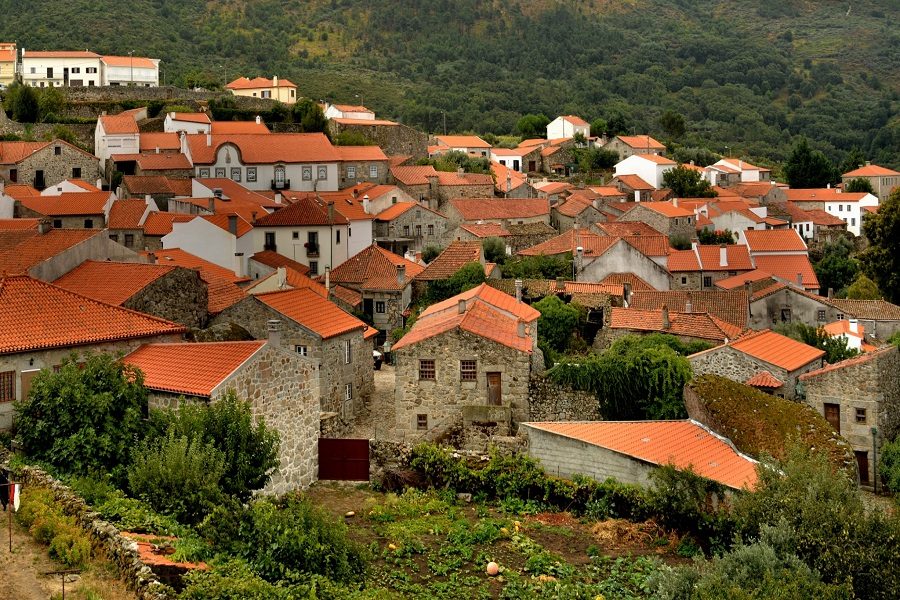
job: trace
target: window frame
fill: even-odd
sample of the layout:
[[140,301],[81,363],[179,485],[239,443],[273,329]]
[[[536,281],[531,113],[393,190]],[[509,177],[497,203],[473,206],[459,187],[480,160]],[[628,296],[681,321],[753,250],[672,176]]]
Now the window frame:
[[867,409],[862,407],[855,407],[854,415],[856,424],[863,424],[867,423]]
[[428,417],[427,413],[418,413],[416,416],[416,427],[417,431],[428,431]]
[[419,381],[436,381],[436,359],[419,359],[418,372],[418,377]]
[[351,364],[352,360],[352,340],[344,340],[344,364]]
[[386,311],[386,302],[384,301],[375,301],[375,313],[380,314],[384,314]]
[[257,167],[247,167],[246,178],[246,182],[257,182]]
[[6,371],[0,372],[0,404],[10,403],[16,400],[16,370]]
[[308,357],[308,346],[303,344],[298,344],[294,346],[295,352],[299,355],[304,357]]
[[301,171],[301,176],[303,181],[312,181],[312,167],[304,166]]
[[460,359],[460,382],[477,382],[477,359]]
[[369,165],[369,177],[372,178],[376,178],[379,176],[378,169],[378,165]]

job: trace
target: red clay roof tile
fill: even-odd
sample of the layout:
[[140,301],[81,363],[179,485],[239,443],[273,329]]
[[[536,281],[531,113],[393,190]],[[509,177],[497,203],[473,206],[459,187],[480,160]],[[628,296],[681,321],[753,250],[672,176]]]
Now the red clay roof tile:
[[365,331],[367,325],[352,315],[344,311],[335,304],[309,289],[303,288],[260,294],[255,297],[282,314],[325,339],[334,337],[354,331]]
[[130,263],[88,260],[56,280],[53,284],[70,291],[112,305],[119,306],[150,284],[175,269],[175,265],[161,265],[141,263]]
[[820,359],[825,355],[824,351],[766,329],[750,333],[734,341],[729,344],[732,348],[765,362],[792,372],[816,360]]

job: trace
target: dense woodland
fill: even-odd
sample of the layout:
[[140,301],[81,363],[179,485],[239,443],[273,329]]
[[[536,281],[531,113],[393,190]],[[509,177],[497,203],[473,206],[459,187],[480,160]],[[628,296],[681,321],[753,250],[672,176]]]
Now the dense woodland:
[[[138,53],[161,58],[164,83],[215,87],[242,74],[290,77],[311,98],[365,103],[380,114],[429,131],[447,130],[499,134],[512,133],[521,115],[576,113],[591,121],[603,118],[610,133],[645,131],[687,148],[701,146],[769,164],[784,161],[796,135],[806,136],[836,164],[853,148],[880,164],[900,168],[900,68],[900,33],[889,18],[896,9],[894,0],[843,1],[759,0],[634,0],[627,2],[552,0],[548,2],[445,0],[424,3],[407,0],[237,0],[211,3],[198,0],[135,0],[126,6],[111,0],[50,0],[26,6],[14,0],[0,0],[0,38],[30,49],[88,48],[101,53]],[[685,129],[665,127],[667,110],[684,117]]]

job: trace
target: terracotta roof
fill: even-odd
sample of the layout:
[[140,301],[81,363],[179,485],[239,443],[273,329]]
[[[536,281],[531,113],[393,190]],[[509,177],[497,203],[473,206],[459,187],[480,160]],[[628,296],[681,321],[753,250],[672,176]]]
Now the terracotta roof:
[[563,254],[567,252],[575,253],[578,247],[583,248],[584,257],[591,258],[602,255],[620,240],[630,245],[636,250],[648,257],[665,256],[669,254],[668,238],[662,235],[648,236],[639,235],[637,236],[617,237],[606,235],[600,235],[588,230],[577,230],[573,229],[517,253],[522,256],[555,255]]
[[342,125],[351,126],[397,126],[398,123],[392,121],[381,119],[368,119],[346,118],[333,118],[332,121]]
[[749,386],[763,388],[767,388],[774,389],[783,386],[784,383],[767,370],[763,370],[758,372],[754,375],[747,379],[744,383]]
[[99,117],[99,121],[104,131],[108,135],[138,134],[139,130],[136,122],[132,116],[128,115],[108,115]]
[[687,304],[691,303],[691,312],[705,312],[727,323],[743,329],[747,327],[748,315],[747,294],[745,290],[720,291],[693,291],[681,290],[659,291],[643,291],[635,290],[632,294],[630,308],[646,310],[657,310],[665,306],[669,307],[670,311],[685,311]]
[[[237,276],[233,272],[180,249],[161,249],[154,252],[160,265],[173,265],[198,270],[203,281],[207,283],[208,293],[208,313],[217,314],[247,297],[247,293],[235,284],[247,280]],[[150,253],[145,252],[141,254],[146,256]]]
[[284,266],[284,281],[277,280],[280,275],[277,267],[274,271],[263,277],[258,279],[243,289],[248,293],[254,295],[279,290],[307,288],[315,292],[324,298],[328,298],[328,292],[323,284],[308,277],[304,272],[296,270],[288,266]]
[[669,255],[667,265],[670,273],[700,271],[701,269],[698,257],[694,250],[673,250]]
[[15,218],[13,219],[0,219],[0,231],[36,230],[41,219],[33,218]]
[[856,356],[833,364],[826,365],[816,370],[810,371],[799,376],[800,381],[805,381],[825,374],[866,363],[891,352],[896,352],[896,346],[889,345],[882,348],[862,354]]
[[725,264],[721,265],[721,252],[723,247],[718,245],[698,245],[696,250],[672,251],[669,257],[668,265],[670,272],[691,271],[752,271],[753,267],[747,247],[743,245],[725,245]]
[[637,135],[633,136],[617,136],[622,142],[631,147],[637,149],[648,149],[665,150],[665,147],[662,143],[647,135]]
[[755,254],[761,252],[806,252],[807,247],[798,233],[792,229],[786,229],[782,230],[748,230],[743,232],[751,254]]
[[811,290],[817,290],[821,287],[809,258],[805,255],[758,255],[753,258],[756,267],[786,281],[797,282],[798,273],[802,275],[803,288]]
[[493,219],[504,219],[531,218],[545,215],[549,215],[550,209],[549,202],[546,198],[518,199],[513,200],[490,198],[458,198],[449,200],[449,204],[457,210],[464,221],[475,221]]
[[495,161],[491,161],[491,170],[494,176],[494,180],[495,190],[501,194],[505,194],[522,186],[527,184],[527,176],[524,174],[509,168]]
[[362,302],[362,295],[360,292],[338,285],[332,287],[331,292],[337,298],[354,308],[359,306]]
[[598,283],[607,285],[618,284],[622,285],[628,283],[631,287],[632,291],[655,291],[654,287],[633,273],[613,273],[608,275],[601,281]]
[[20,162],[29,156],[49,146],[50,142],[7,141],[2,141],[0,144],[0,164],[15,164]]
[[858,202],[868,195],[866,192],[852,193],[848,193],[836,188],[821,188],[819,189],[786,189],[785,193],[789,201],[798,202]]
[[62,288],[111,305],[119,306],[150,284],[175,269],[175,265],[165,265],[88,260],[56,280],[53,284]]
[[337,109],[342,112],[369,113],[374,114],[374,112],[364,106],[360,105],[334,104],[333,106]]
[[634,208],[641,207],[651,210],[668,218],[676,218],[693,217],[694,213],[693,210],[677,206],[671,202],[641,202]]
[[843,174],[842,177],[847,177],[851,178],[856,177],[895,176],[900,176],[900,172],[887,168],[876,165],[866,165]]
[[614,222],[602,222],[595,225],[601,232],[611,236],[636,236],[640,235],[653,236],[660,236],[661,234],[646,223],[635,221],[631,222],[625,221],[618,221]]
[[575,196],[573,195],[566,199],[554,208],[560,213],[566,216],[574,217],[580,214],[589,208],[594,208],[593,203],[590,199],[585,198],[581,196]]
[[467,264],[473,262],[480,262],[482,257],[482,247],[480,241],[454,241],[430,263],[415,278],[420,281],[430,281],[446,279],[454,274]]
[[35,232],[15,232],[28,234],[27,239],[20,237],[12,246],[0,245],[0,273],[15,274],[24,274],[31,268],[93,237],[101,234],[101,230],[91,229],[53,229],[42,235]]
[[626,193],[619,191],[617,187],[611,186],[588,186],[590,190],[598,194],[598,196],[605,197],[623,197]]
[[[596,307],[603,305],[609,296],[622,296],[624,291],[622,284],[566,281],[539,279],[523,279],[523,295],[532,298],[544,297],[553,294],[563,294],[572,296],[572,300],[577,302],[583,306]],[[485,282],[490,286],[512,296],[515,292],[515,281],[511,279],[492,279]]]
[[30,50],[23,54],[23,59],[32,58],[102,58],[99,54],[85,50],[86,51],[70,51],[66,50],[60,51],[32,51]]
[[260,294],[255,297],[282,314],[325,339],[330,338],[354,331],[364,331],[368,325],[308,288],[296,289]]
[[[195,180],[211,191],[218,189],[222,190],[224,202],[216,201],[217,205],[226,206],[233,205],[238,202],[243,202],[250,206],[261,206],[267,209],[274,210],[282,206],[274,201],[274,191],[271,197],[261,192],[250,190],[238,183],[228,178],[196,178]],[[171,182],[180,180],[169,180]]]
[[188,122],[205,124],[209,124],[212,122],[208,114],[204,113],[180,112],[176,112],[174,113],[168,113],[167,116],[176,121]]
[[491,144],[477,136],[471,135],[440,135],[435,137],[439,144],[449,147],[460,148],[458,147],[475,148],[491,148]]
[[501,224],[493,223],[485,223],[465,224],[460,224],[460,228],[479,238],[498,237],[505,237],[510,235],[509,231],[504,228]]
[[103,303],[26,276],[0,277],[0,354],[10,354],[44,349],[75,346],[169,334],[179,334],[185,331],[184,327],[155,317]]
[[268,127],[262,122],[258,123],[255,121],[212,121],[210,132],[215,135],[220,134],[264,134],[271,133]]
[[375,215],[375,220],[387,222],[392,220],[400,216],[412,208],[422,206],[414,202],[397,202],[399,203],[393,204],[386,209]]
[[[331,282],[363,290],[398,291],[405,289],[414,277],[420,274],[424,269],[421,265],[415,264],[374,244],[369,246],[331,270],[330,277]],[[405,279],[403,284],[399,283],[398,274],[400,266],[405,269]]]
[[147,203],[142,199],[130,199],[128,200],[117,200],[113,202],[109,212],[107,227],[110,229],[142,229],[142,220],[148,207]]
[[280,133],[258,134],[211,134],[211,145],[207,145],[207,133],[185,135],[194,165],[209,165],[214,163],[218,148],[224,144],[231,144],[235,146],[240,156],[240,161],[244,164],[304,163],[326,163],[340,161],[339,155],[326,136],[321,133]]
[[163,153],[147,152],[148,153],[128,154],[115,154],[111,155],[111,159],[115,162],[134,162],[139,166],[142,171],[188,170],[192,169],[192,165],[187,156],[181,153],[167,152]]
[[[530,324],[540,317],[539,311],[484,283],[471,290],[430,306],[420,314],[410,331],[393,346],[394,351],[457,328],[524,352],[531,352],[533,347],[531,327],[527,327],[524,337],[519,335],[518,324],[520,320]],[[464,312],[460,315],[459,304],[464,303]]]
[[[261,77],[257,77],[251,80],[246,77],[240,77],[227,84],[225,89],[254,89],[275,87],[273,79],[269,79]],[[288,80],[279,78],[277,87],[297,87],[295,84]]]
[[677,165],[676,161],[657,154],[637,154],[633,156],[637,156],[643,159],[654,163],[658,165],[671,166]]
[[861,324],[857,322],[856,325],[856,331],[851,330],[851,324],[849,319],[845,319],[829,323],[822,327],[823,330],[831,336],[840,336],[844,335],[850,337],[854,337],[864,339],[865,335],[865,327]]
[[388,159],[380,147],[376,146],[336,146],[335,148],[341,161],[387,161]]
[[571,115],[566,115],[558,117],[574,125],[581,126],[588,126],[589,124],[583,119],[577,116]]
[[792,372],[816,360],[820,359],[825,355],[824,351],[766,329],[766,330],[752,332],[728,344],[734,349],[765,362]]
[[429,177],[437,177],[439,186],[448,186],[489,185],[494,186],[493,178],[488,174],[481,174],[448,172],[435,170],[432,165],[424,166],[399,166],[391,167],[390,171],[393,177],[400,183],[406,185],[429,185]]
[[644,191],[650,191],[656,188],[637,175],[627,174],[622,175],[617,175],[614,179],[622,183],[633,190]]
[[159,175],[156,176],[150,175],[141,176],[127,175],[123,177],[123,182],[130,195],[139,196],[161,194],[174,194],[167,177]]
[[742,328],[732,325],[705,312],[669,312],[669,326],[665,327],[663,316],[663,310],[647,310],[613,307],[611,311],[610,327],[614,329],[624,329],[634,331],[658,332],[709,340],[721,343],[737,338],[742,333]]
[[537,182],[533,184],[533,187],[542,193],[549,195],[554,195],[573,188],[572,184],[566,182],[549,181],[545,182]]
[[150,152],[154,151],[158,148],[161,150],[180,150],[180,140],[178,134],[174,132],[142,132],[140,135],[140,152]]
[[162,212],[154,212],[149,213],[144,223],[144,235],[149,236],[163,236],[172,232],[174,222],[188,222],[196,218],[196,215],[178,213]]
[[729,290],[743,287],[747,281],[752,283],[768,279],[771,279],[771,274],[766,271],[760,269],[756,269],[745,273],[741,273],[715,282],[715,286],[724,290]]
[[104,215],[106,205],[111,199],[111,192],[65,192],[55,196],[48,196],[28,197],[18,200],[22,205],[30,210],[42,215],[51,216]]
[[900,306],[891,303],[883,300],[863,300],[841,299],[830,299],[829,301],[847,314],[860,319],[880,321],[885,320],[900,320]]
[[255,253],[249,259],[272,268],[287,267],[303,274],[308,274],[309,267],[271,250],[265,250]]
[[102,56],[101,59],[106,65],[116,67],[128,67],[150,69],[157,69],[157,64],[151,59],[146,57],[130,56]]
[[17,199],[33,196],[41,196],[40,191],[39,191],[31,186],[22,184],[7,184],[4,189],[4,193],[8,196]]
[[491,148],[491,155],[501,156],[505,156],[520,157],[526,154],[530,151],[528,148],[524,148],[520,147],[509,149],[511,148],[501,148]]
[[253,225],[260,227],[285,226],[324,225],[337,224],[347,224],[350,222],[339,211],[335,210],[331,221],[327,205],[323,202],[311,197],[302,197],[292,204],[260,218]]
[[671,465],[678,469],[692,469],[696,474],[735,489],[754,489],[757,482],[756,461],[738,452],[730,441],[716,434],[698,422],[691,420],[680,421],[588,422],[532,422],[524,425],[611,450],[654,465]]
[[144,387],[153,390],[204,397],[210,397],[214,391],[266,345],[266,341],[243,341],[237,342],[183,343],[146,344],[124,357],[122,362],[140,368],[144,375]]

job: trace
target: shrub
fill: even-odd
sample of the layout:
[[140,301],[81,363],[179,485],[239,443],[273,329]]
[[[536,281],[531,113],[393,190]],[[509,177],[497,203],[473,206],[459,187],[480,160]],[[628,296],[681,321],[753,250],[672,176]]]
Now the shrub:
[[49,556],[70,568],[82,568],[89,562],[92,552],[92,547],[89,535],[79,527],[75,518],[64,514],[55,500],[52,490],[31,486],[26,493],[22,495],[20,509],[16,514],[17,519],[38,542],[48,546]]
[[135,449],[132,464],[128,469],[128,481],[131,492],[157,510],[172,515],[182,523],[198,523],[223,497],[219,482],[225,470],[223,454],[211,445],[200,440],[190,440],[186,435],[178,436],[171,430],[165,437],[144,442]]
[[[896,440],[883,444],[879,464],[879,471],[883,484],[887,489],[896,494],[900,491],[900,440]],[[895,500],[900,502],[900,496],[895,495]]]
[[549,295],[532,306],[541,313],[538,323],[538,330],[542,339],[555,351],[564,352],[568,348],[570,339],[575,331],[579,322],[580,312],[577,307],[567,304],[555,295]]

